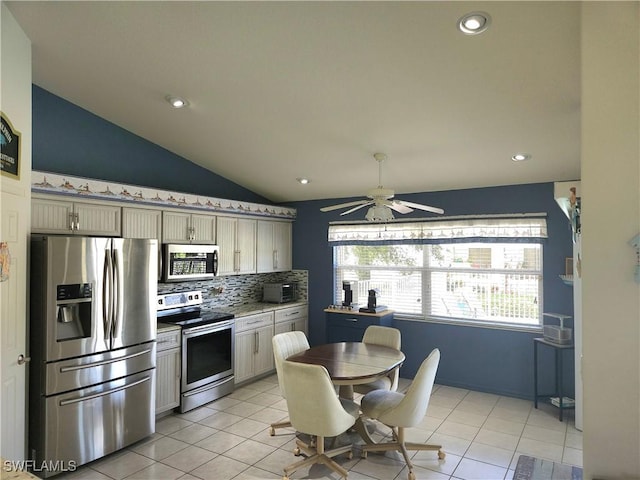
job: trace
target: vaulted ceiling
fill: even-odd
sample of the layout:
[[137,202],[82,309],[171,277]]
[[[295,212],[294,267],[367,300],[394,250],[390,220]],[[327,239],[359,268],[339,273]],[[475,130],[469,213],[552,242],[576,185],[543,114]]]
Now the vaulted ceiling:
[[[33,43],[33,83],[193,162],[246,187],[275,202],[358,196],[379,184],[374,152],[385,152],[389,158],[383,165],[384,186],[403,193],[578,179],[580,175],[580,4],[576,2],[170,2],[49,2],[13,1],[6,4]],[[492,17],[489,29],[478,36],[463,35],[456,27],[459,18],[470,11],[484,11]],[[164,98],[169,94],[182,96],[191,103],[186,108],[172,109]],[[532,155],[529,161],[513,162],[511,156],[521,151]],[[309,185],[298,184],[297,177],[309,177]]]

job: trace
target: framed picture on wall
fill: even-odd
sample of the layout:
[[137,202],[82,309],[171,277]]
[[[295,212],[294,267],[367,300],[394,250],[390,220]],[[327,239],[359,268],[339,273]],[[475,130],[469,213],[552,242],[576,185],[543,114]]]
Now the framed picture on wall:
[[14,129],[11,123],[4,113],[0,111],[0,166],[2,175],[8,176],[16,179],[20,179],[20,133]]

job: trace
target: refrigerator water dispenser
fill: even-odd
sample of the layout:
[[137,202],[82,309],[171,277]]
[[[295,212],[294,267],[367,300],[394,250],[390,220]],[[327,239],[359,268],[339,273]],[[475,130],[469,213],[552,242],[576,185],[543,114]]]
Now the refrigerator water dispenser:
[[92,323],[91,319],[92,307],[92,286],[88,283],[83,284],[61,285],[57,285],[57,319],[56,340],[59,341],[90,337],[92,333],[91,328]]

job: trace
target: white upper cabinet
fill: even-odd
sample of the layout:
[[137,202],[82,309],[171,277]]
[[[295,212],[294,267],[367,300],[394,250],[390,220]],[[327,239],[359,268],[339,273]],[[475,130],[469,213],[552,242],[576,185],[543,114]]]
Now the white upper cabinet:
[[158,243],[158,253],[157,257],[158,265],[158,281],[161,277],[161,247],[162,225],[162,210],[147,209],[130,207],[122,207],[122,238],[150,239],[156,239]]
[[219,260],[218,275],[241,274],[245,274],[256,273],[256,239],[257,221],[252,219],[218,216],[217,241],[219,248]]
[[32,197],[31,227],[33,233],[84,235],[98,235],[119,237],[121,233],[121,207],[109,205],[102,203],[91,203],[54,200],[46,197]]
[[206,215],[167,211],[163,211],[162,243],[184,243],[207,244],[216,244],[216,216],[212,215]]
[[161,243],[162,212],[159,210],[124,207],[122,210],[122,234],[123,238],[153,239],[157,239],[159,244]]
[[258,220],[257,225],[257,273],[264,273],[282,271],[289,271],[292,267],[292,226],[290,222],[273,221],[265,220]]

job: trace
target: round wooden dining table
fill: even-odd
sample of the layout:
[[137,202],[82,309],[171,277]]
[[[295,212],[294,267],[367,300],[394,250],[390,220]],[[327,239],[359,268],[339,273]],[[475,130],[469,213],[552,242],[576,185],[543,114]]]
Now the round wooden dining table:
[[340,396],[353,399],[353,385],[369,383],[381,377],[387,376],[395,369],[400,367],[405,359],[405,355],[399,350],[384,346],[359,342],[340,342],[315,346],[287,358],[290,361],[320,365],[326,368],[334,384],[340,386]]

